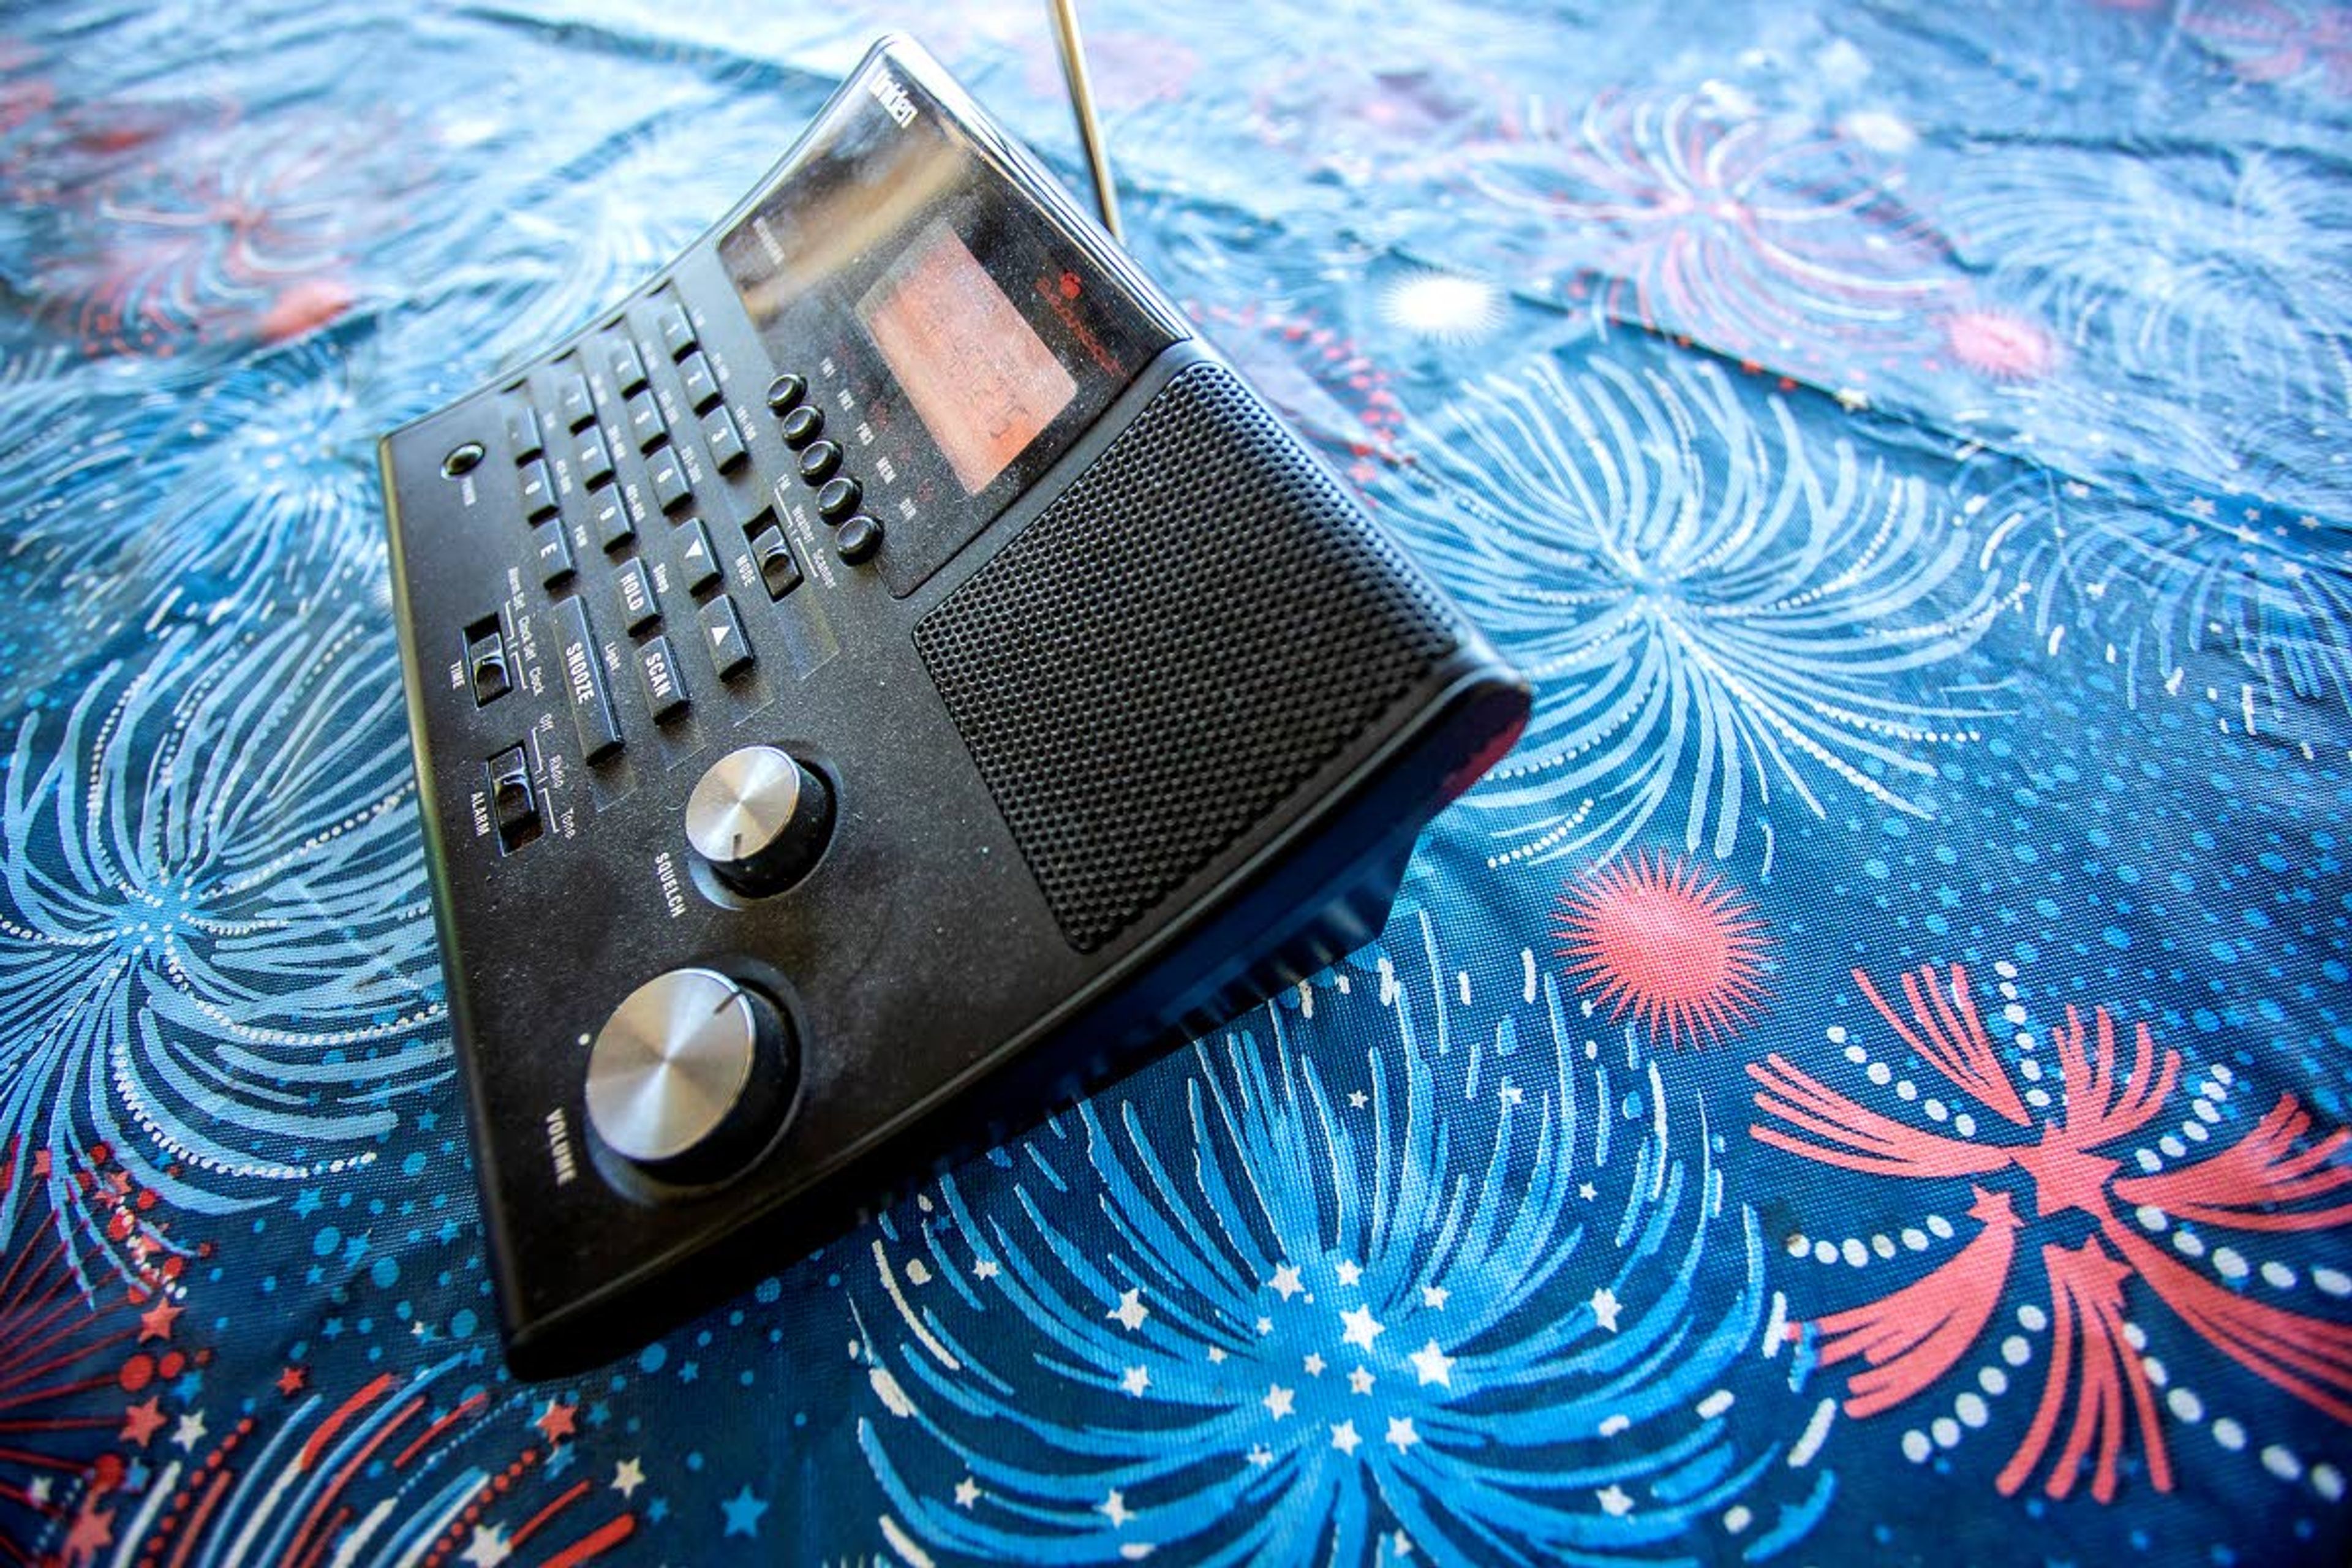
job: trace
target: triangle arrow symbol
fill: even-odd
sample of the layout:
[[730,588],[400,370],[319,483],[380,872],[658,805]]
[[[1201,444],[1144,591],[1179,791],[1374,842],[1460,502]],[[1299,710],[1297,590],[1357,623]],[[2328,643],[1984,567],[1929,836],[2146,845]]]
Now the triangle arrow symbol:
[[730,634],[730,628],[724,624],[709,627],[714,646],[721,645]]
[[698,539],[689,544],[685,552],[686,558],[690,561],[696,560],[703,555],[704,552],[702,542]]

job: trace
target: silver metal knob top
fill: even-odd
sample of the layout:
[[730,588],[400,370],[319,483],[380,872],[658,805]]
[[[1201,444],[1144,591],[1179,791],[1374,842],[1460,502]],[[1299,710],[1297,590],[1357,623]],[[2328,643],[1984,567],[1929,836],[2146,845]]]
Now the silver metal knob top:
[[729,886],[753,897],[778,891],[805,872],[823,847],[833,815],[830,794],[824,781],[780,748],[758,743],[727,753],[706,770],[688,799],[686,812],[688,844]]
[[752,744],[727,754],[708,768],[690,796],[687,810],[688,835],[694,850],[715,864],[746,860],[767,849],[791,826],[802,800],[803,771],[789,754],[772,746]]
[[660,1163],[691,1152],[711,1137],[738,1108],[758,1063],[761,1022],[752,998],[735,982],[709,969],[688,968],[667,972],[639,986],[614,1010],[593,1043],[588,1065],[586,1097],[591,1121],[605,1143],[621,1155],[637,1163]]

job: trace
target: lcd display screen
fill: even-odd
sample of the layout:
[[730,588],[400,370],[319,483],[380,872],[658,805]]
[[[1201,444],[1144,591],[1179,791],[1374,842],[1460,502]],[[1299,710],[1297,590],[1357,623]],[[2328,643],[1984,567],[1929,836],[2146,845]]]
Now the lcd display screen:
[[[845,94],[718,242],[718,254],[775,374],[800,381],[811,430],[837,447],[839,477],[858,482],[860,510],[885,538],[870,564],[894,595],[903,599],[1055,468],[1154,358],[1184,335],[1180,317],[1139,287],[1040,175],[1010,166],[917,77],[881,60],[870,67],[863,91]],[[809,551],[824,540],[808,486],[780,490],[780,521]]]
[[934,220],[860,300],[856,313],[893,376],[967,494],[977,496],[1021,454],[1076,397],[1076,382],[948,224]]

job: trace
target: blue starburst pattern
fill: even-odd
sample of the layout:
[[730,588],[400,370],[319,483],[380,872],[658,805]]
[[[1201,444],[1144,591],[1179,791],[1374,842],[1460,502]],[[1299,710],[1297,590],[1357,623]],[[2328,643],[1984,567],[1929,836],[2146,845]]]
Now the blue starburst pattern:
[[[72,1149],[103,1142],[140,1184],[179,1208],[219,1211],[289,1183],[373,1160],[368,1143],[397,1124],[392,1097],[445,1076],[446,1056],[408,760],[384,626],[362,611],[255,630],[232,621],[208,633],[179,628],[93,676],[61,713],[27,716],[14,735],[0,815],[0,1143],[50,1153],[61,1172]],[[0,1237],[17,1215],[0,1211]]]
[[2080,479],[2002,465],[2004,475],[1961,503],[1977,509],[1992,540],[2018,542],[2000,552],[2032,608],[2032,623],[2045,655],[2084,657],[2115,670],[2124,700],[2135,706],[2185,695],[2222,706],[2244,734],[2278,733],[2323,741],[2332,732],[2328,715],[2352,711],[2352,575],[2344,563],[2345,528],[2335,520],[2246,495],[2192,493],[2175,499],[2131,498]]
[[[667,79],[646,81],[621,67],[605,64],[607,93],[587,121],[599,133],[526,188],[506,193],[508,217],[465,258],[435,276],[430,321],[420,332],[394,331],[386,356],[414,370],[460,343],[478,374],[531,354],[581,327],[670,260],[742,195],[823,99],[821,79],[766,80],[756,98]],[[458,374],[443,391],[450,396],[465,389],[467,377]],[[713,157],[713,147],[742,149],[737,156]]]
[[[1034,1562],[1093,1562],[1171,1546],[1203,1562],[1393,1557],[1415,1547],[1445,1560],[1525,1556],[1575,1563],[1680,1556],[1695,1531],[1760,1557],[1801,1532],[1831,1489],[1807,1452],[1734,1442],[1723,1417],[1736,1401],[1789,1397],[1769,1331],[1758,1221],[1723,1192],[1705,1110],[1629,1038],[1606,1047],[1531,959],[1503,966],[1501,1005],[1473,1005],[1471,974],[1448,968],[1426,916],[1392,926],[1406,952],[1372,951],[1168,1064],[1152,1094],[1087,1105],[1009,1151],[998,1167],[944,1181],[872,1242],[859,1346],[878,1405],[859,1429],[870,1464],[912,1538],[956,1552]],[[1149,1106],[1182,1106],[1162,1124]]]
[[1729,855],[1746,822],[1784,792],[1817,817],[1832,786],[1916,816],[1928,813],[1916,791],[1935,772],[1931,750],[1973,742],[1999,707],[1983,690],[1954,692],[1939,668],[1971,648],[2007,602],[1978,568],[1969,527],[1920,478],[1842,441],[1808,437],[1783,396],[1752,395],[1711,362],[1626,364],[1601,359],[1572,374],[1549,359],[1521,376],[1473,385],[1423,459],[1431,482],[1397,488],[1390,513],[1539,688],[1537,712],[1519,752],[1469,798],[1492,823],[1490,864],[1549,860],[1596,844],[1612,852],[1678,805],[1684,846]]

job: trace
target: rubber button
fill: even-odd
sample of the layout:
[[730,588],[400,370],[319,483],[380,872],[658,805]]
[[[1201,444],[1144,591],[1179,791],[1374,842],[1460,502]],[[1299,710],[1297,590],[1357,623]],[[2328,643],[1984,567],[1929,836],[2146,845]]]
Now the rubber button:
[[782,419],[779,429],[787,445],[797,449],[806,446],[822,433],[824,423],[822,414],[812,405],[804,405],[793,409]]
[[821,517],[829,521],[836,521],[856,511],[862,499],[862,487],[855,478],[841,477],[834,479],[825,483],[818,494],[815,504]]
[[805,482],[814,485],[821,483],[831,477],[840,466],[842,453],[839,446],[828,439],[812,444],[802,452],[799,460],[799,473]]
[[835,540],[836,552],[842,560],[853,565],[869,559],[878,549],[884,538],[881,524],[868,514],[859,513],[849,518],[841,526]]

